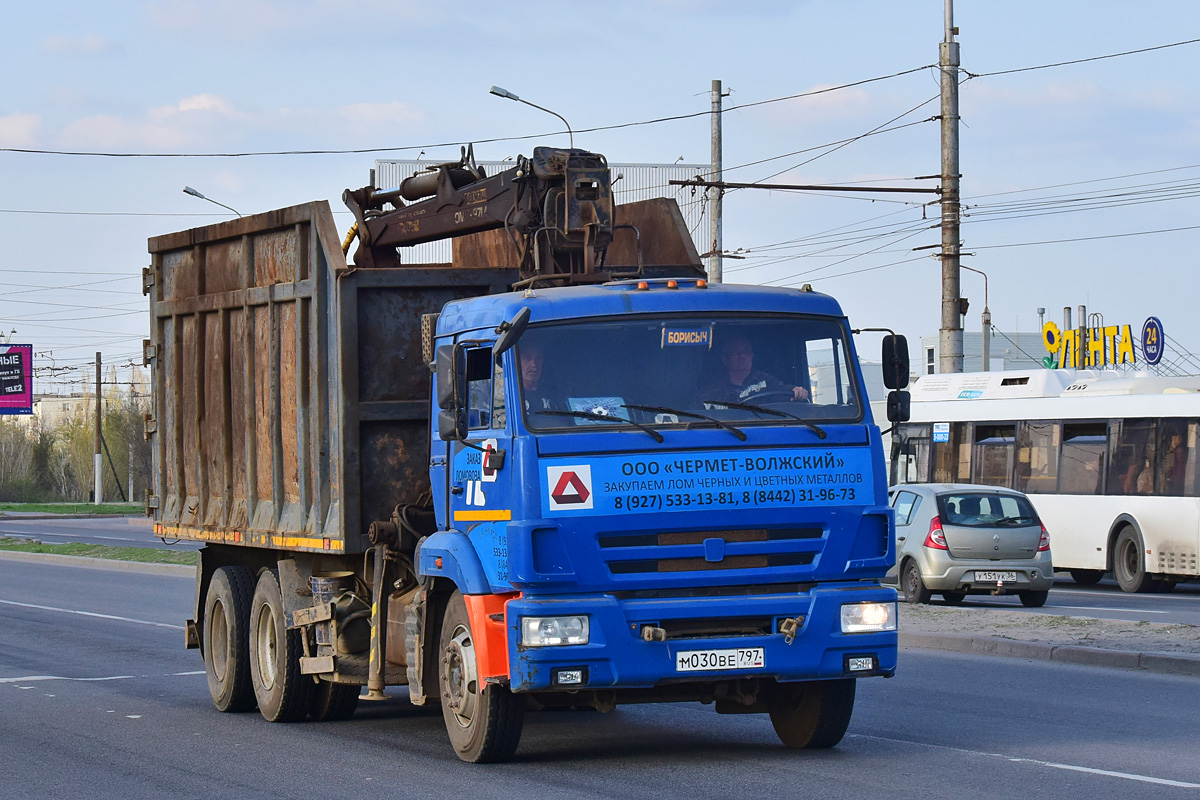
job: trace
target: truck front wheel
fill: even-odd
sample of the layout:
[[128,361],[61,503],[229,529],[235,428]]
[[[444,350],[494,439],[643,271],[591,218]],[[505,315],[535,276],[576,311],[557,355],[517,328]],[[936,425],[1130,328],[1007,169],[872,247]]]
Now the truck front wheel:
[[465,603],[460,593],[455,591],[448,603],[443,619],[439,648],[439,686],[444,720],[450,740],[458,757],[466,762],[477,763],[508,761],[515,753],[522,733],[524,710],[523,699],[511,693],[507,687],[486,684],[478,675],[476,650]]
[[270,722],[286,722],[300,720],[308,715],[313,685],[312,678],[301,674],[299,660],[302,651],[301,630],[287,630],[278,578],[274,570],[266,570],[260,576],[254,593],[250,615],[250,668],[254,692],[262,716]]
[[775,685],[769,700],[770,719],[777,734],[786,747],[812,749],[833,747],[841,741],[848,727],[852,714],[855,696],[856,682],[853,678]]
[[255,697],[251,682],[249,640],[250,607],[254,583],[253,573],[249,569],[239,566],[224,566],[215,570],[209,584],[205,601],[203,627],[203,656],[210,694],[218,710],[224,712],[251,711],[255,706]]

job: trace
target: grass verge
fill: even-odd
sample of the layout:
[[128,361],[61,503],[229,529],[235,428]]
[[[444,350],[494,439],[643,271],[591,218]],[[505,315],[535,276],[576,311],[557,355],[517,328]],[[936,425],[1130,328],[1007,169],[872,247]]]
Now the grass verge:
[[9,551],[33,553],[42,553],[148,563],[179,564],[194,566],[197,562],[197,555],[196,551],[168,550],[151,548],[123,547],[77,543],[55,544],[45,544],[35,540],[7,537],[0,537],[0,551]]
[[99,505],[87,503],[0,503],[0,513],[9,512],[18,512],[77,515],[81,514],[100,515],[129,516],[133,515],[142,516],[145,512],[145,506],[140,504],[103,503]]

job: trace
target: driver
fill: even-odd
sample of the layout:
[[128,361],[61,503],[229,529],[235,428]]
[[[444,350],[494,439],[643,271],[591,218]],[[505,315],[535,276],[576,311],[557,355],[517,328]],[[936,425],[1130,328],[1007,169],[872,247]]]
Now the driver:
[[560,393],[548,386],[542,379],[544,360],[544,352],[540,343],[535,340],[523,342],[519,347],[519,359],[523,393],[524,407],[527,412],[536,413],[547,410],[556,410],[559,404],[553,398],[559,397]]
[[710,402],[752,402],[756,395],[791,395],[791,399],[798,401],[809,399],[809,392],[803,386],[789,386],[767,373],[753,368],[754,352],[749,340],[742,336],[736,336],[726,341],[721,352],[721,358],[726,374],[711,383],[701,387],[700,400]]

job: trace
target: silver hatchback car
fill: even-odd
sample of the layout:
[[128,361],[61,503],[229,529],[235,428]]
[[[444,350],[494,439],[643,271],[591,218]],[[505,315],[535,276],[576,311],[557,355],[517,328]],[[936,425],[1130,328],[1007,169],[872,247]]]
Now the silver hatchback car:
[[991,486],[956,484],[906,484],[890,489],[890,504],[896,512],[896,564],[888,576],[889,582],[897,582],[905,602],[928,603],[933,593],[940,593],[947,603],[960,604],[967,594],[1017,594],[1025,607],[1044,606],[1054,576],[1048,535],[1029,499],[1022,492]]

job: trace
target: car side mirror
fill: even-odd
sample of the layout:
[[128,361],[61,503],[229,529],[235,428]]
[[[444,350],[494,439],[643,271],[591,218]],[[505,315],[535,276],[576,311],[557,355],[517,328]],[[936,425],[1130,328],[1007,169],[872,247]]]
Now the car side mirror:
[[512,320],[501,323],[496,329],[498,337],[493,348],[493,353],[496,364],[500,364],[500,360],[503,353],[515,345],[523,333],[529,322],[531,311],[529,307],[522,307],[514,316]]
[[885,387],[891,390],[897,390],[904,389],[908,386],[910,369],[909,354],[906,337],[898,334],[890,334],[884,337],[882,347],[882,362],[883,376]]

